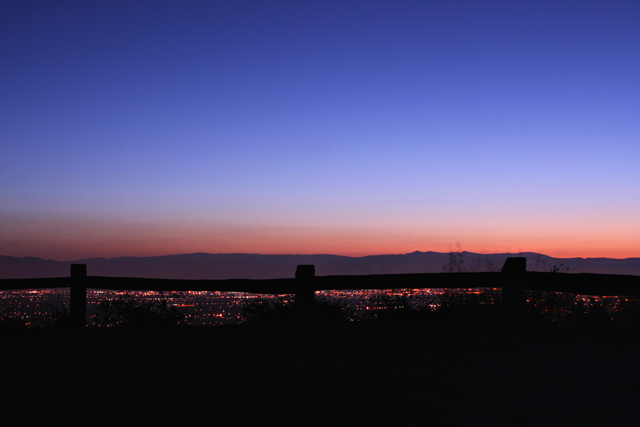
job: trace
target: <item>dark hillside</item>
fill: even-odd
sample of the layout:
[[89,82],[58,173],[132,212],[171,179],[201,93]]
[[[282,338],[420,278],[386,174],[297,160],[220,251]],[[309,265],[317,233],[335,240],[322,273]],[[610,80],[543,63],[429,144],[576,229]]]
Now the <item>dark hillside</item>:
[[89,424],[93,426],[136,425],[174,426],[199,424],[249,426],[260,425],[317,426],[529,426],[604,425],[631,426],[640,424],[640,366],[637,362],[640,343],[637,335],[555,329],[540,326],[523,333],[510,326],[487,328],[477,325],[446,326],[427,323],[374,323],[293,327],[248,327],[129,330],[87,330],[78,335],[58,330],[2,331],[3,386],[0,403],[3,425],[20,426],[46,425],[53,426]]

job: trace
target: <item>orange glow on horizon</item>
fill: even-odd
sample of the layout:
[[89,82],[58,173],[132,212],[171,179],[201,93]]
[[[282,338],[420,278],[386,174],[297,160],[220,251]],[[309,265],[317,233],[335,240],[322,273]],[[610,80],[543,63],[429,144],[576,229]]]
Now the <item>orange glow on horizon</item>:
[[42,240],[12,244],[0,248],[0,254],[14,256],[36,256],[47,259],[68,260],[97,257],[112,258],[126,256],[156,256],[195,253],[232,253],[281,254],[328,254],[358,257],[371,255],[402,254],[418,251],[425,252],[455,252],[464,251],[487,254],[494,253],[515,253],[534,252],[558,258],[592,257],[623,258],[640,257],[637,245],[595,244],[591,246],[581,245],[580,241],[542,243],[539,239],[515,239],[508,241],[482,241],[462,240],[459,246],[455,242],[449,242],[444,239],[434,239],[429,242],[419,242],[420,239],[405,241],[391,237],[374,239],[348,239],[331,238],[319,239],[314,235],[289,238],[273,239],[267,236],[248,237],[229,240],[221,239],[214,243],[204,236],[194,237],[190,239],[157,236],[145,239],[118,239],[110,238],[83,240],[76,239],[65,241]]
[[74,260],[94,257],[149,256],[196,253],[323,254],[354,256],[409,253],[416,251],[452,252],[464,251],[488,254],[534,252],[559,258],[588,257],[628,258],[640,256],[640,226],[633,229],[601,225],[597,228],[579,225],[541,229],[525,224],[491,224],[485,228],[441,223],[438,227],[403,226],[385,227],[364,225],[310,226],[213,224],[199,223],[184,225],[161,221],[140,223],[121,221],[77,221],[72,218],[64,218],[53,221],[48,219],[36,222],[15,222],[0,232],[0,255],[17,256],[31,256],[59,260]]

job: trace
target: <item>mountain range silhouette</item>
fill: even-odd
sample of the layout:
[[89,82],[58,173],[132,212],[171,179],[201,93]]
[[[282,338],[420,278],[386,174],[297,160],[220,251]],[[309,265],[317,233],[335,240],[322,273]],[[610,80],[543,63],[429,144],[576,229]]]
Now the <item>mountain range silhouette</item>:
[[69,277],[70,264],[82,263],[87,265],[88,275],[95,276],[162,278],[169,279],[229,279],[234,278],[261,279],[294,277],[297,265],[314,264],[317,276],[337,275],[396,274],[453,271],[499,271],[507,257],[518,256],[527,257],[527,271],[555,271],[573,273],[594,273],[640,275],[640,258],[613,259],[609,258],[557,258],[535,253],[523,253],[481,254],[469,252],[441,253],[417,251],[405,254],[375,255],[360,257],[318,254],[314,255],[268,255],[236,253],[232,254],[214,254],[204,253],[143,257],[91,258],[68,261],[47,260],[35,257],[24,257],[0,256],[0,279],[25,278]]

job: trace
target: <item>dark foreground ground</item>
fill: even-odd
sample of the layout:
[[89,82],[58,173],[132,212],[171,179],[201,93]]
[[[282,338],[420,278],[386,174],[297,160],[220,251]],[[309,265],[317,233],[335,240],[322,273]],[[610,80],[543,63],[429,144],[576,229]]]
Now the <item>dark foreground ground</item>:
[[640,340],[638,334],[601,329],[532,327],[522,334],[516,324],[486,325],[475,323],[446,325],[429,322],[369,323],[343,325],[269,326],[169,329],[86,330],[76,334],[58,329],[0,331],[0,426],[234,425],[357,426],[407,425],[412,426],[640,426]]

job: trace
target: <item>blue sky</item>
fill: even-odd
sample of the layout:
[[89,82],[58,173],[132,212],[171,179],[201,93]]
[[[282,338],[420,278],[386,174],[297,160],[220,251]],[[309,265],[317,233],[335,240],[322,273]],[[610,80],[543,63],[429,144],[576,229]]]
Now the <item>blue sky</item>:
[[151,255],[188,252],[327,253],[359,255],[463,248],[483,252],[538,251],[557,256],[640,256],[640,24],[640,3],[635,1],[337,2],[303,1],[155,2],[5,1],[0,6],[0,221],[0,254],[68,259],[90,256]]

